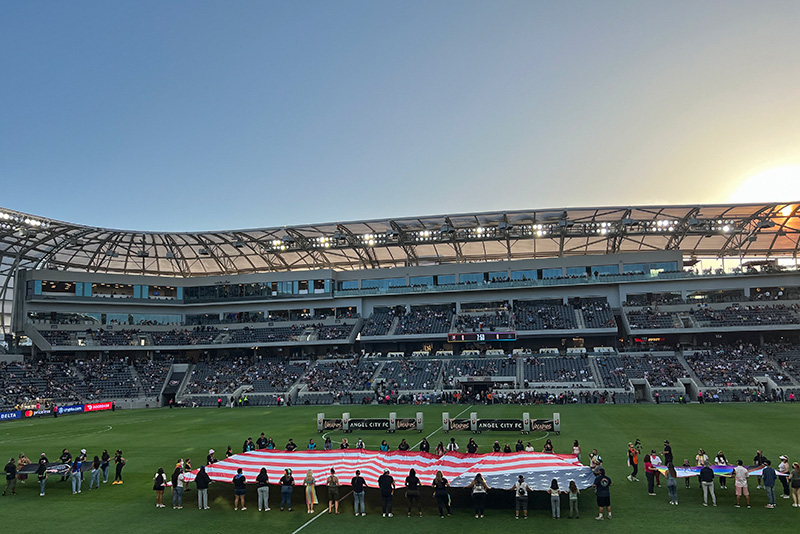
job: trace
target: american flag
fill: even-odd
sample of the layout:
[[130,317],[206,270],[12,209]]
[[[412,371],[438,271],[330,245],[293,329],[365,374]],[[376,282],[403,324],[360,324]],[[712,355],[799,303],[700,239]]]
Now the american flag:
[[[471,483],[477,473],[481,473],[490,487],[510,490],[521,474],[533,490],[548,490],[553,478],[558,479],[559,487],[565,490],[573,479],[580,490],[590,487],[595,478],[590,468],[578,462],[576,456],[528,452],[473,454],[449,452],[440,457],[430,453],[407,451],[393,451],[385,452],[361,449],[347,449],[327,451],[300,451],[260,450],[237,454],[206,467],[206,471],[213,481],[231,482],[239,467],[249,482],[254,482],[262,467],[266,468],[271,484],[277,484],[287,468],[292,469],[296,484],[301,484],[307,470],[311,468],[316,484],[324,484],[333,466],[341,485],[348,485],[358,468],[369,487],[377,487],[378,477],[388,468],[397,485],[402,486],[410,469],[414,467],[422,485],[431,485],[437,471],[441,471],[452,487],[465,487]],[[193,480],[197,470],[187,474],[187,479]]]

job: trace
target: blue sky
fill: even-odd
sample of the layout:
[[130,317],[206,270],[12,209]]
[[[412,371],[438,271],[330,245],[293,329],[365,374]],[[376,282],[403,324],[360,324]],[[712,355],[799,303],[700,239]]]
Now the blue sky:
[[[800,185],[800,2],[557,2],[461,1],[212,2],[190,1],[84,2],[5,2],[0,5],[0,148],[1,206],[87,225],[146,230],[211,230],[446,213],[549,207],[663,203],[697,204],[730,201],[750,177],[775,169],[797,168]],[[800,200],[773,180],[760,178],[756,190],[775,200]]]

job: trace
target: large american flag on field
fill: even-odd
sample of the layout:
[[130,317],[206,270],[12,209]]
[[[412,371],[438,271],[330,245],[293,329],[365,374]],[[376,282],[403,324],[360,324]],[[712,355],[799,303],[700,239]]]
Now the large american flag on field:
[[[266,467],[271,484],[277,484],[287,468],[291,469],[296,483],[301,485],[307,470],[311,469],[317,484],[324,484],[333,466],[342,485],[348,485],[357,468],[370,487],[377,487],[378,477],[388,468],[398,487],[402,486],[410,469],[414,468],[422,484],[430,485],[439,469],[453,487],[466,487],[477,473],[481,473],[490,487],[510,490],[521,474],[533,490],[548,490],[553,478],[558,480],[560,488],[566,489],[572,479],[580,490],[590,487],[595,479],[590,468],[578,462],[575,456],[529,452],[473,454],[450,452],[440,457],[430,453],[407,451],[393,451],[385,452],[361,449],[347,449],[327,451],[300,451],[260,450],[237,454],[205,468],[211,480],[230,482],[240,467],[249,482],[253,483],[262,467]],[[187,479],[193,480],[197,470],[187,474]]]

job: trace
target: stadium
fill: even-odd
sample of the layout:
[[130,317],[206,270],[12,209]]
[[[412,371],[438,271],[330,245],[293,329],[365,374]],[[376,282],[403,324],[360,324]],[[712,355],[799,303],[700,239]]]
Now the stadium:
[[[425,413],[427,429],[436,429],[442,410],[456,417],[472,409],[493,417],[517,417],[526,409],[548,416],[559,411],[570,431],[558,444],[566,454],[574,436],[604,444],[592,404],[619,411],[604,427],[627,433],[617,441],[663,435],[646,417],[661,404],[684,405],[658,412],[675,437],[685,431],[685,410],[713,403],[758,425],[771,425],[800,391],[800,277],[796,271],[800,239],[800,202],[763,204],[570,208],[414,217],[241,230],[182,233],[143,232],[83,226],[0,208],[0,308],[5,345],[1,368],[3,429],[13,435],[1,443],[40,442],[53,427],[85,430],[72,440],[95,441],[93,423],[113,428],[112,417],[131,417],[164,433],[182,430],[180,448],[166,435],[154,464],[138,466],[145,484],[157,466],[191,454],[200,461],[205,445],[178,422],[185,417],[220,450],[223,432],[258,433],[249,418],[265,414],[276,439],[316,436],[311,417],[321,412],[383,418],[390,412]],[[709,426],[702,433],[732,432],[717,412],[691,413]],[[51,419],[59,413],[110,410],[115,412]],[[302,517],[281,525],[290,533],[306,519]],[[377,447],[381,432],[363,433]],[[204,427],[204,418],[216,420],[214,431]],[[515,433],[498,433],[499,439],[517,440]],[[495,434],[479,441],[486,451]],[[198,407],[197,411],[157,408]]]

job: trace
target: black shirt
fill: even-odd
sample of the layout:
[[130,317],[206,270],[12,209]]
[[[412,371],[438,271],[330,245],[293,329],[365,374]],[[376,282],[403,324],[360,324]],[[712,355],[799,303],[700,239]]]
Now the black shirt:
[[210,476],[204,471],[199,472],[195,478],[195,483],[198,490],[203,490],[208,489],[209,485],[211,481]]
[[246,477],[242,474],[238,474],[233,477],[232,482],[235,490],[246,490]]
[[420,486],[420,482],[419,478],[415,475],[414,476],[408,475],[405,480],[405,486],[410,490],[418,490],[419,486]]
[[423,452],[429,452],[430,448],[430,446],[428,442],[426,441],[422,441],[420,445],[420,451]]
[[359,493],[363,492],[365,487],[367,486],[366,482],[364,478],[360,476],[356,476],[352,478],[351,483],[354,492]]
[[713,482],[714,478],[714,473],[711,467],[705,466],[701,469],[699,477],[702,482]]
[[283,475],[285,476],[281,477],[280,482],[282,486],[293,486],[294,484],[294,480],[292,476],[290,475]]
[[393,490],[394,480],[392,476],[387,474],[384,474],[379,477],[378,482],[382,495],[391,495]]
[[8,480],[12,480],[16,477],[17,473],[17,469],[15,464],[14,462],[10,462],[5,466],[6,478]]
[[467,445],[467,452],[471,454],[475,454],[477,452],[478,448],[477,444],[473,441],[470,441]]
[[664,460],[665,464],[672,463],[673,463],[673,456],[671,447],[669,444],[665,444],[664,449]]
[[259,474],[256,479],[256,480],[258,487],[262,487],[270,485],[269,484],[269,478],[267,473],[259,473]]
[[439,495],[447,492],[448,482],[446,478],[442,478],[438,483],[435,479],[432,485],[435,489],[435,494]]
[[289,451],[293,451],[297,449],[297,445],[293,442],[289,442],[286,446],[286,450]]
[[47,461],[41,461],[38,465],[37,471],[36,473],[38,476],[39,480],[42,480],[46,478]]
[[410,449],[410,446],[405,442],[401,442],[398,447],[398,450],[402,451],[406,451]]

